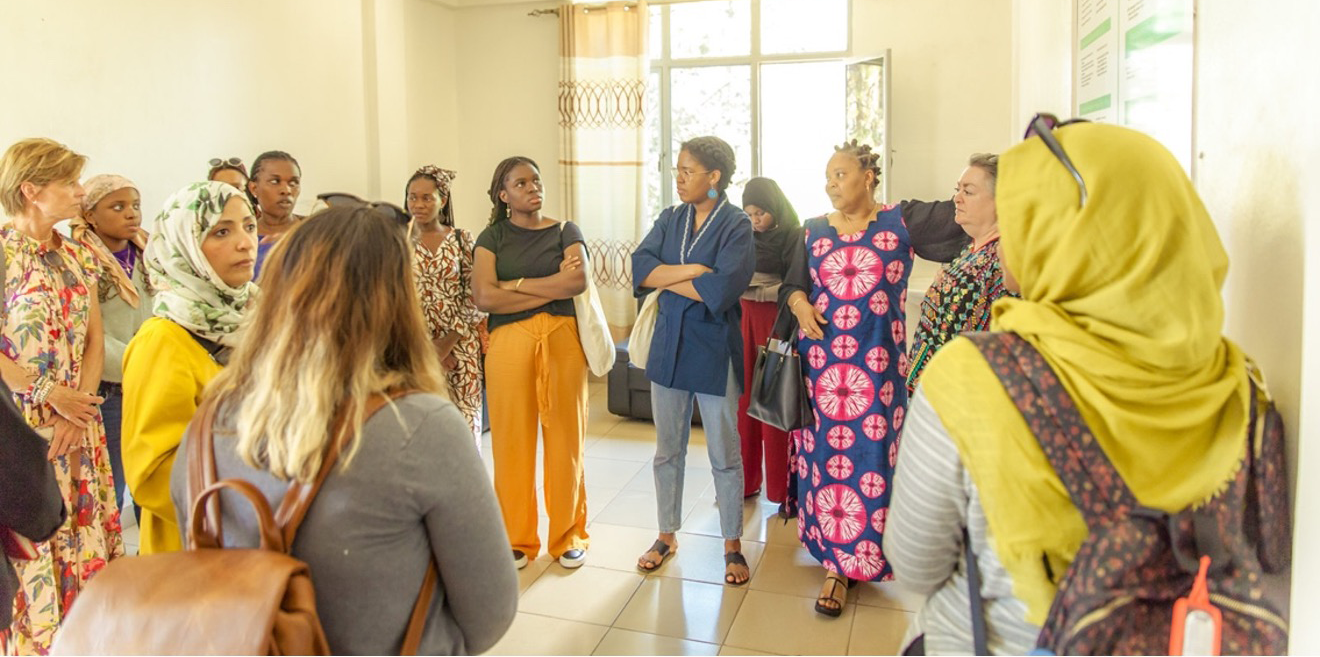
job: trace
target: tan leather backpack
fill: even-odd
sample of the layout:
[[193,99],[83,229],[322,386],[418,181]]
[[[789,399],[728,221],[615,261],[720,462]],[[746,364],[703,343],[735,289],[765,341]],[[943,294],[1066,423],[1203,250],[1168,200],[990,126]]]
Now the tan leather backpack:
[[[191,501],[187,551],[115,559],[93,578],[78,597],[55,640],[52,653],[59,655],[103,654],[324,655],[331,654],[317,613],[313,585],[307,564],[289,555],[297,529],[336,460],[345,437],[343,415],[335,424],[335,435],[313,484],[292,483],[274,515],[262,493],[248,481],[228,479],[217,482],[212,434],[216,403],[208,399],[196,413],[200,421],[191,425],[187,452],[188,484]],[[260,535],[260,548],[223,548],[221,538],[219,491],[229,488],[248,499],[256,511]],[[429,564],[401,646],[401,655],[416,654],[438,577],[434,561]],[[377,395],[368,401],[364,414],[369,418],[387,402],[385,395]]]

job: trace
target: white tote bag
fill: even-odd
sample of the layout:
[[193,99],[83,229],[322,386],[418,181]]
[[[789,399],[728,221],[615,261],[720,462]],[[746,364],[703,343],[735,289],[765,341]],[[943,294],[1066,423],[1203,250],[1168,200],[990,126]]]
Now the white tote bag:
[[[591,372],[597,376],[605,376],[615,364],[616,352],[598,291],[592,275],[592,269],[589,262],[583,262],[586,287],[583,292],[573,297],[579,339]],[[561,233],[564,225],[561,221],[560,227]]]
[[661,290],[657,290],[648,294],[644,299],[635,322],[631,330],[628,345],[630,362],[637,367],[645,369],[658,315],[658,296]]

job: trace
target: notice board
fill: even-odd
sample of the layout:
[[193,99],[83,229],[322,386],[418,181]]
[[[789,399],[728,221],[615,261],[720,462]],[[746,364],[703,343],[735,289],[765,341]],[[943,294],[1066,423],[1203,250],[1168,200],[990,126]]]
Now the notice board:
[[1152,135],[1170,149],[1190,175],[1193,151],[1192,136],[1194,41],[1194,0],[1075,0],[1074,113],[1078,117],[1132,127]]

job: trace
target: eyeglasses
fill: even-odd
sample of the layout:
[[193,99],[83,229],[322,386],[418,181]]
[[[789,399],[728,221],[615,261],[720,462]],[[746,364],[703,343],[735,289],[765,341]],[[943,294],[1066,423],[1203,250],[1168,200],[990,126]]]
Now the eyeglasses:
[[710,171],[702,170],[685,170],[675,167],[670,169],[675,180],[685,180],[693,175],[710,173]]
[[405,226],[410,222],[411,216],[402,208],[392,203],[386,202],[370,202],[355,195],[347,193],[330,192],[318,194],[316,198],[332,208],[339,207],[359,207],[366,206],[374,210],[378,213]]
[[46,264],[59,271],[63,282],[65,286],[71,288],[80,286],[80,282],[68,268],[60,254],[56,251],[47,251],[41,256]]
[[1054,114],[1044,113],[1038,113],[1033,118],[1024,134],[1024,140],[1029,139],[1034,135],[1039,136],[1054,156],[1064,165],[1079,187],[1080,207],[1084,207],[1088,197],[1087,189],[1083,178],[1061,145],[1052,133],[1054,129],[1076,123],[1089,122],[1085,119],[1072,119],[1061,122]]

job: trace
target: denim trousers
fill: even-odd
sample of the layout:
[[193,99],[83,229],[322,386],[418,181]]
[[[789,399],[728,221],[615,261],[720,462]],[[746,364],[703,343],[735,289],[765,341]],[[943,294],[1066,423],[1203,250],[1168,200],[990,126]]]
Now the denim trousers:
[[738,374],[729,363],[725,395],[713,395],[669,388],[651,382],[651,398],[657,435],[657,449],[653,464],[657,500],[659,529],[660,533],[673,533],[681,528],[683,487],[694,400],[700,409],[715,487],[723,539],[732,540],[741,538],[743,521],[743,469],[740,438],[737,428],[737,412],[740,393]]
[[125,493],[125,484],[121,445],[123,396],[121,384],[102,381],[97,393],[105,399],[100,407],[105,429],[107,450],[110,461],[117,505],[117,509],[123,509]]

